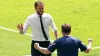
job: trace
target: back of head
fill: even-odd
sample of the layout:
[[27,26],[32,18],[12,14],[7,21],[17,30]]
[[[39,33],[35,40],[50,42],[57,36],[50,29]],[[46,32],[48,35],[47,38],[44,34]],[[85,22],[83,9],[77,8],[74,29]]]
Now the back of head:
[[64,24],[61,26],[62,32],[66,33],[70,33],[71,32],[71,28],[70,24],[65,24],[67,23]]

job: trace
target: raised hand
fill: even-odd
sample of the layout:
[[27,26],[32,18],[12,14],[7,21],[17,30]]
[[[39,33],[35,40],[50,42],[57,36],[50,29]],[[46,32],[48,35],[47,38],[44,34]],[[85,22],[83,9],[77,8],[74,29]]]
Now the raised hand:
[[22,24],[18,24],[17,27],[19,31],[20,34],[23,34],[23,24],[21,23]]
[[23,24],[22,23],[17,25],[18,30],[22,31],[23,29]]
[[88,42],[92,42],[93,40],[92,39],[88,39]]

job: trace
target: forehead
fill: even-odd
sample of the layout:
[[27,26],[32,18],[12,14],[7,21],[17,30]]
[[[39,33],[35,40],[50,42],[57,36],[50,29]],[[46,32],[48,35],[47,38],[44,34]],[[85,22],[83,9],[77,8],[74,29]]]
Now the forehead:
[[37,7],[39,7],[43,8],[44,6],[45,5],[41,3],[40,5],[39,3]]

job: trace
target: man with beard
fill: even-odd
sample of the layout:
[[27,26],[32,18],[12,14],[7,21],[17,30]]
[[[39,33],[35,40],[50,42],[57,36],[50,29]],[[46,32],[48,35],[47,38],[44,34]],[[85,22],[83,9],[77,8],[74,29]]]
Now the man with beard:
[[51,54],[46,55],[44,54],[43,54],[34,48],[34,43],[39,43],[40,45],[41,46],[47,48],[50,44],[50,40],[49,29],[49,25],[53,31],[56,38],[57,40],[58,38],[58,36],[57,29],[52,18],[49,14],[45,13],[44,12],[44,6],[43,2],[39,1],[36,1],[34,5],[36,11],[37,12],[29,16],[24,24],[24,27],[22,24],[18,24],[17,27],[19,29],[19,33],[22,34],[24,34],[30,25],[32,32],[32,38],[31,51],[31,55],[34,56],[51,56]]

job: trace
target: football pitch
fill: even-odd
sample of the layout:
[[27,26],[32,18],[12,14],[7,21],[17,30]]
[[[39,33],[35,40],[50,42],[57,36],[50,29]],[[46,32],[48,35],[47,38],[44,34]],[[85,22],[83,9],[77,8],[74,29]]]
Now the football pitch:
[[[92,47],[93,47],[89,54],[87,54],[83,52],[79,52],[79,56],[100,56],[100,0],[43,0],[43,1],[45,5],[45,13],[47,13],[51,14],[56,25],[58,29],[59,37],[61,37],[61,26],[63,23],[67,23],[71,24],[72,28],[72,30],[71,35],[75,37],[80,39],[81,40],[87,45],[88,45],[88,39],[91,38],[93,39],[93,43]],[[34,13],[35,13],[34,4],[34,2],[37,0],[0,0],[0,56],[21,56],[30,55],[31,35],[30,37],[31,31],[30,27],[27,32],[27,34],[23,35],[22,35],[18,33],[18,29],[16,28],[17,24],[24,23],[27,17],[28,16]],[[50,32],[51,40],[55,40],[54,34],[53,33],[51,29],[50,28]],[[58,56],[54,52],[52,56]]]

